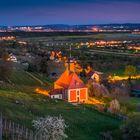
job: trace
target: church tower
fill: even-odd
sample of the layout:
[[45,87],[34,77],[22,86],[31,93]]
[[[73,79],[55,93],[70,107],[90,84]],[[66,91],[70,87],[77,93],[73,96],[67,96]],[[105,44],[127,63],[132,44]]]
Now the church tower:
[[74,67],[74,63],[72,59],[71,49],[72,50],[71,46],[70,45],[69,52],[69,56],[67,62],[66,68],[68,72],[68,74],[71,72],[75,72]]

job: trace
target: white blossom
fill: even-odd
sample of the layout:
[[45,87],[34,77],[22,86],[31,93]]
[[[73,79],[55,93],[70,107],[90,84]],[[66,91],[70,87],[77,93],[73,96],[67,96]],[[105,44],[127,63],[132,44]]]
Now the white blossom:
[[64,139],[68,137],[65,133],[65,128],[68,126],[65,124],[65,120],[61,117],[63,116],[56,117],[48,116],[45,118],[41,118],[43,117],[36,119],[38,120],[33,120],[33,125],[36,130],[36,135],[41,135],[45,136],[45,140],[60,140]]

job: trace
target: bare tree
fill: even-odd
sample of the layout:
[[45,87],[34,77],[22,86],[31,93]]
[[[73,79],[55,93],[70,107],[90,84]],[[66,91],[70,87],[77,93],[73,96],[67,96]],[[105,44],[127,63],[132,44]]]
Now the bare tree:
[[108,90],[104,85],[98,83],[92,82],[94,83],[88,84],[88,86],[89,96],[92,97],[94,96],[98,98],[104,96],[105,95],[109,95],[109,91]]
[[9,55],[7,51],[5,51],[0,54],[1,55],[1,59],[2,59],[0,63],[0,76],[1,80],[7,81],[10,82],[9,80],[12,73],[13,66],[11,61],[8,61]]

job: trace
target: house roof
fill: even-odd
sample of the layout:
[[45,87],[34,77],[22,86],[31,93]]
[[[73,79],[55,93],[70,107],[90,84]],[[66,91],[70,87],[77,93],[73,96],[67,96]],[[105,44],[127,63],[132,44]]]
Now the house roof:
[[57,85],[58,85],[63,88],[70,89],[81,88],[85,88],[86,87],[82,80],[81,80],[75,72],[68,72],[68,70],[66,70],[55,83]]
[[102,75],[104,73],[97,71],[91,71],[86,74],[88,75],[86,76],[91,77],[95,74]]
[[54,89],[48,94],[53,95],[57,95],[62,94],[62,89]]

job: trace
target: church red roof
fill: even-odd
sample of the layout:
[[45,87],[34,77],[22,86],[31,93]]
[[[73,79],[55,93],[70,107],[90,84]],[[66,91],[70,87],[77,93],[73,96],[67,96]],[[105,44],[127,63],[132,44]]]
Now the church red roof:
[[83,82],[78,76],[75,72],[68,72],[68,70],[66,70],[55,83],[55,84],[60,86],[61,87],[68,89],[82,88],[86,87]]

